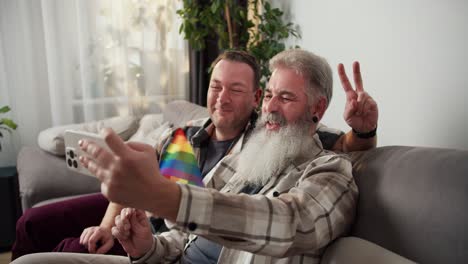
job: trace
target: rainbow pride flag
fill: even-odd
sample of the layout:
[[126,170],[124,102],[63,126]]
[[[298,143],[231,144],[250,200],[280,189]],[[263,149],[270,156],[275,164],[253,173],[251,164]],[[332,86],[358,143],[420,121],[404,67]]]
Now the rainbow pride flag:
[[174,137],[163,155],[160,164],[160,173],[171,181],[200,186],[204,186],[200,170],[192,148],[184,132],[180,127],[174,133]]

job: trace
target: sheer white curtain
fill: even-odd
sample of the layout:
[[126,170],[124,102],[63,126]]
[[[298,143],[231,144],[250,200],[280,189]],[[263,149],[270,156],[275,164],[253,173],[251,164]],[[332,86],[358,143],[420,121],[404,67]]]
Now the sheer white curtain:
[[178,31],[180,22],[176,12],[182,1],[162,0],[100,0],[76,1],[46,0],[39,1],[29,0],[1,0],[0,8],[0,105],[8,104],[13,110],[10,116],[17,121],[19,128],[10,139],[5,140],[5,151],[0,154],[0,166],[4,163],[14,163],[15,155],[20,147],[26,145],[35,145],[38,133],[42,130],[52,126],[96,120],[118,115],[139,115],[159,112],[168,101],[188,98],[188,58],[187,45]]

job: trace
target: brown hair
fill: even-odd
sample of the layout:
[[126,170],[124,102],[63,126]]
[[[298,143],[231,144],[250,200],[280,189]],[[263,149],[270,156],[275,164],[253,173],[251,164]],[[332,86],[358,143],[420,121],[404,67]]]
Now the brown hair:
[[261,76],[260,72],[260,68],[255,57],[251,54],[245,51],[239,50],[227,50],[219,55],[213,62],[210,67],[214,68],[219,61],[224,60],[235,62],[238,62],[247,64],[252,70],[254,74],[254,81],[253,79],[254,90],[257,90],[260,86],[260,80]]

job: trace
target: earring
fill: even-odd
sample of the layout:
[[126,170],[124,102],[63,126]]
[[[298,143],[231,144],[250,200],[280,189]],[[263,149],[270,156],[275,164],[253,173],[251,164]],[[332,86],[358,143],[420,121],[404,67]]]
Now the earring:
[[314,123],[318,123],[318,117],[317,116],[313,116],[312,119],[312,120]]

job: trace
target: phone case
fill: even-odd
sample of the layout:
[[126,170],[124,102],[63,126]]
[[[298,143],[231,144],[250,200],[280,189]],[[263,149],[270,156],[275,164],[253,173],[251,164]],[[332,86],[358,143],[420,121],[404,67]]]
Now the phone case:
[[86,175],[95,177],[95,175],[93,174],[84,167],[82,165],[79,160],[79,156],[89,156],[88,154],[82,151],[77,142],[82,139],[87,139],[94,142],[100,146],[108,150],[109,149],[103,138],[100,135],[88,132],[80,131],[66,130],[64,134],[65,147],[66,159],[66,164],[69,169],[73,170]]

